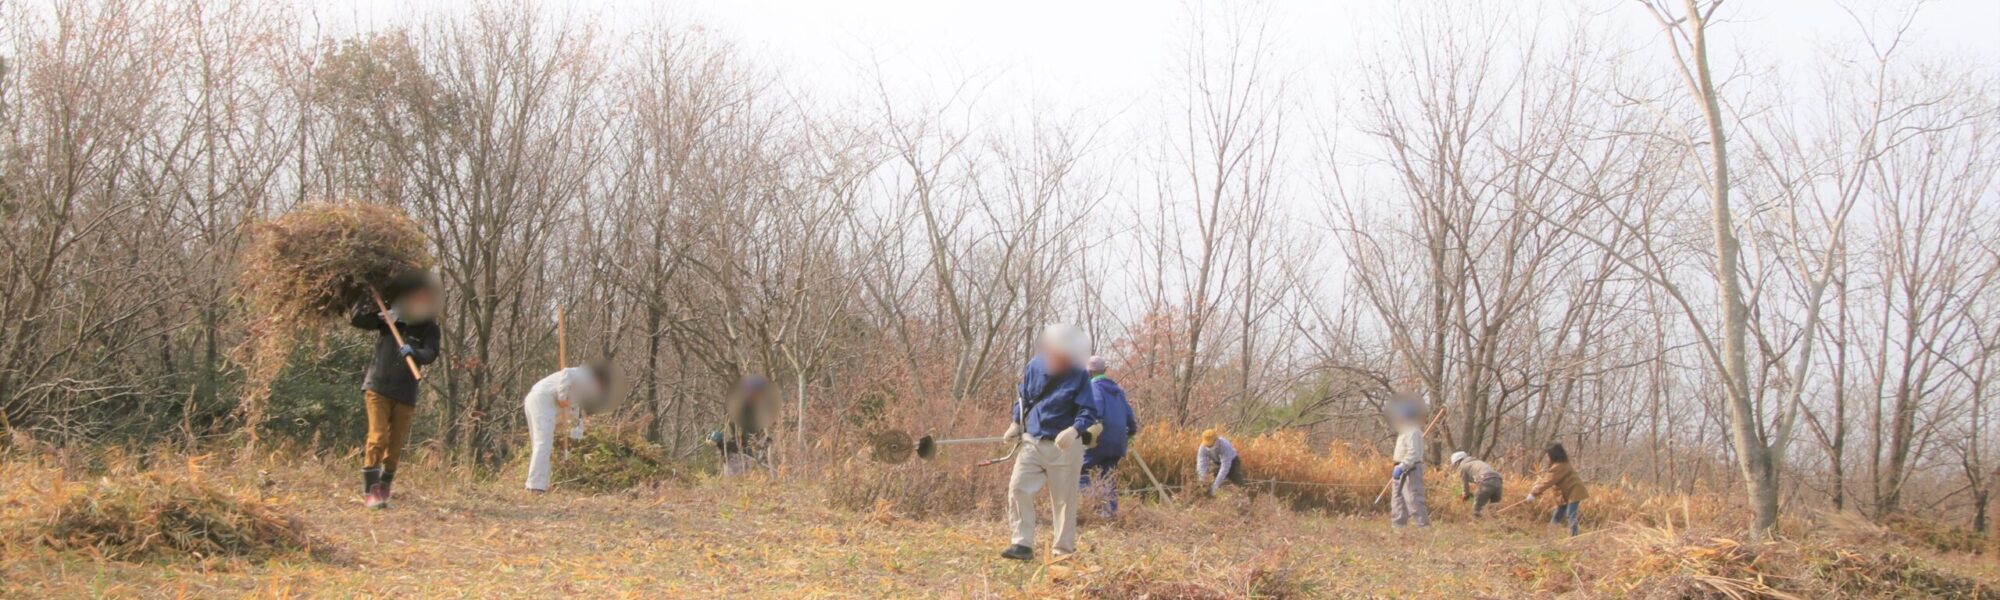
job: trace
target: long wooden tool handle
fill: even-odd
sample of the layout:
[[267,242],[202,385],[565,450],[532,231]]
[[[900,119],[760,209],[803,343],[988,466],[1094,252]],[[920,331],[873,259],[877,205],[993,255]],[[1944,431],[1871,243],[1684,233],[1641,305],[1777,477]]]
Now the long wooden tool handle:
[[[387,317],[389,309],[379,293],[371,287],[370,291],[375,303],[378,307],[378,313],[387,326],[399,348],[406,345],[393,319]],[[405,355],[403,357],[414,378],[420,381],[425,377],[412,357]]]
[[1155,493],[1167,503],[1170,508],[1174,507],[1174,503],[1170,495],[1166,493],[1166,489],[1154,475],[1147,464],[1139,455],[1135,449],[1128,452],[1141,468],[1142,472],[1153,486]]

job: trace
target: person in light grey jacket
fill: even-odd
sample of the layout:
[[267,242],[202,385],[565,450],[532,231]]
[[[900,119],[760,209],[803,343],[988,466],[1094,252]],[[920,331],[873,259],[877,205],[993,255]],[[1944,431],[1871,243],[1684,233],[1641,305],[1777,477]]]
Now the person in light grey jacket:
[[1220,431],[1210,428],[1202,433],[1202,444],[1197,451],[1197,474],[1200,479],[1209,482],[1208,492],[1213,496],[1224,484],[1245,485],[1245,476],[1238,453],[1227,439],[1220,436]]
[[1413,523],[1419,527],[1428,527],[1430,523],[1425,497],[1424,478],[1424,443],[1419,408],[1413,401],[1394,405],[1391,410],[1391,422],[1399,430],[1392,458],[1395,462],[1392,469],[1391,526],[1398,529]]

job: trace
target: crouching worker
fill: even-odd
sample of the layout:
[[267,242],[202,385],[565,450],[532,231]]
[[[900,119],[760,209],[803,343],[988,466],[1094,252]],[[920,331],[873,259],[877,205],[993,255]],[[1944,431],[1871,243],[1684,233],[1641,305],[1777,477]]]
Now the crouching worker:
[[1197,480],[1209,481],[1208,494],[1215,495],[1224,484],[1245,485],[1246,475],[1237,452],[1226,438],[1222,437],[1217,429],[1207,429],[1201,435],[1201,444],[1197,450]]
[[1450,463],[1457,472],[1462,484],[1462,500],[1474,500],[1473,517],[1483,517],[1483,507],[1500,501],[1502,497],[1502,476],[1498,471],[1483,461],[1472,459],[1466,452],[1458,451],[1451,456]]
[[582,439],[584,433],[582,413],[586,405],[596,405],[604,401],[609,389],[611,374],[608,364],[594,363],[588,366],[565,368],[545,377],[532,386],[524,401],[524,410],[530,433],[531,455],[526,487],[530,491],[540,493],[549,491],[552,472],[551,462],[559,422],[568,423],[570,440]]
[[1058,558],[1075,552],[1079,486],[1085,446],[1092,443],[1092,429],[1098,425],[1098,410],[1084,362],[1091,352],[1089,338],[1082,330],[1066,325],[1051,325],[1042,332],[1038,342],[1038,354],[1025,365],[1011,424],[1004,437],[1017,444],[1016,458],[1009,483],[1008,516],[1012,529],[1012,544],[1002,552],[1003,559],[1032,560],[1037,519],[1034,497],[1045,485],[1049,490],[1055,531],[1052,552]]
[[743,379],[736,390],[728,399],[724,408],[728,419],[723,428],[710,434],[710,442],[715,445],[722,458],[722,473],[724,477],[739,477],[760,466],[768,467],[769,429],[776,415],[767,381],[761,377],[750,376]]
[[357,305],[350,319],[351,326],[377,333],[371,360],[364,377],[363,389],[368,431],[363,453],[364,505],[371,509],[387,508],[399,464],[400,452],[407,442],[419,390],[418,376],[409,365],[412,361],[419,366],[432,364],[439,358],[441,330],[434,321],[440,304],[439,284],[435,278],[425,275],[411,278],[403,293],[393,298],[387,312],[382,312],[372,297]]
[[1564,447],[1559,443],[1553,443],[1546,449],[1547,465],[1523,501],[1532,502],[1542,493],[1553,490],[1559,494],[1559,504],[1552,516],[1551,523],[1560,526],[1566,524],[1572,537],[1579,533],[1579,503],[1588,497],[1588,491],[1581,477],[1571,465]]

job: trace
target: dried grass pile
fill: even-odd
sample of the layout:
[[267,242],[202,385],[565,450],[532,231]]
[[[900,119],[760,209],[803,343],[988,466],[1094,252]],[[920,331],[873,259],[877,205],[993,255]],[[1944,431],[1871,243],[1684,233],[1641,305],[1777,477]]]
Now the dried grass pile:
[[1789,540],[1758,544],[1747,543],[1710,531],[1627,525],[1610,532],[1618,562],[1600,583],[1617,595],[1638,598],[1798,599],[1811,598],[1874,598],[1878,597],[2000,599],[2000,592],[1971,579],[1944,572],[1900,551],[1894,544],[1870,544],[1864,548],[1826,539]]
[[623,437],[611,433],[591,431],[583,439],[571,441],[568,456],[564,458],[560,449],[553,466],[560,486],[577,488],[594,493],[615,493],[664,482],[687,482],[690,477],[687,471],[671,460],[664,448],[639,438]]
[[126,561],[229,558],[245,558],[258,561],[296,554],[330,555],[330,547],[316,540],[297,516],[258,499],[235,496],[193,478],[151,473],[133,477],[102,478],[73,491],[37,533],[40,542],[56,549],[84,551],[107,559]]
[[248,373],[242,410],[253,440],[271,384],[300,340],[346,314],[376,292],[392,298],[436,264],[429,243],[418,224],[399,208],[362,202],[307,203],[279,217],[253,226],[251,242],[241,260],[238,289],[253,318],[250,334],[236,356]]

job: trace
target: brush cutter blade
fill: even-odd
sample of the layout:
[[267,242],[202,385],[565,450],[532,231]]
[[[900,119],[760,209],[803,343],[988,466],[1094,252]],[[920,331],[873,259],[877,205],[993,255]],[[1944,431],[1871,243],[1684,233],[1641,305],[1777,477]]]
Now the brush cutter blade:
[[907,433],[897,430],[885,430],[872,433],[867,436],[870,458],[875,461],[890,464],[899,464],[908,460],[915,447]]

